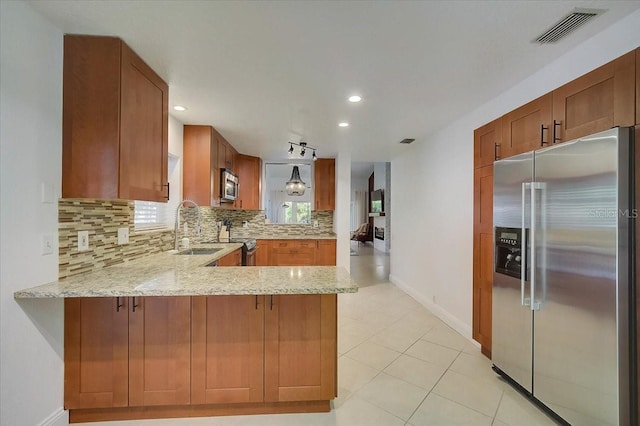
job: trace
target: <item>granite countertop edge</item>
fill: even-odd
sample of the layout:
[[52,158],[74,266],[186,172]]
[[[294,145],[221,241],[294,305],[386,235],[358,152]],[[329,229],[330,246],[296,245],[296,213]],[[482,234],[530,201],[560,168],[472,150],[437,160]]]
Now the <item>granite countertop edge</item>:
[[313,294],[329,294],[354,293],[358,291],[358,287],[345,268],[336,266],[297,266],[293,267],[277,266],[208,267],[206,265],[219,259],[241,247],[241,244],[231,243],[198,244],[193,248],[221,248],[217,253],[202,255],[177,255],[175,251],[165,252],[111,266],[92,272],[76,275],[38,286],[14,292],[14,299],[37,298],[113,297],[228,295]]

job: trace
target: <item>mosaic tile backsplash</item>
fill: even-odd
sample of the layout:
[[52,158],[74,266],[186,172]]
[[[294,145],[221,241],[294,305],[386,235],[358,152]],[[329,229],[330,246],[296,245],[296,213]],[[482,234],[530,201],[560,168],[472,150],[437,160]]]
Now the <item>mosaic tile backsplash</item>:
[[[174,244],[174,230],[134,232],[134,202],[125,200],[74,199],[60,199],[58,204],[59,210],[59,278],[80,274],[142,257],[151,254],[172,249]],[[249,237],[256,238],[281,238],[289,236],[302,236],[310,238],[330,235],[333,231],[333,212],[329,211],[312,212],[311,221],[318,220],[318,227],[302,225],[265,224],[265,212],[261,210],[236,210],[206,207],[200,207],[201,223],[201,235],[196,237],[197,212],[194,208],[185,207],[181,210],[182,222],[187,221],[187,235],[191,241],[198,242],[216,240],[219,232],[218,222],[227,219],[231,220],[231,238]],[[84,252],[77,252],[77,232],[83,230],[89,231],[90,249]],[[117,245],[117,230],[122,227],[129,227],[129,244]],[[178,238],[185,236],[182,225]],[[246,228],[242,227],[244,221],[248,222]]]
[[[59,278],[62,278],[91,271],[148,255],[171,249],[173,245],[173,231],[140,232],[136,234],[133,230],[133,220],[134,216],[133,201],[119,200],[71,199],[60,199],[58,204],[59,228]],[[77,252],[77,232],[82,230],[89,230],[90,251]],[[121,227],[128,227],[130,233],[129,244],[123,245],[117,245],[117,230]]]

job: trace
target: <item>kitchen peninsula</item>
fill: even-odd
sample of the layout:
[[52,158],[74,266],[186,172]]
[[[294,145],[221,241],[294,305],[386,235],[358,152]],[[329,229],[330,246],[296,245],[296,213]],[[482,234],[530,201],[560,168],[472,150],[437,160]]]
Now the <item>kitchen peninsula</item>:
[[168,251],[14,293],[14,298],[65,298],[65,408],[70,410],[70,422],[288,412],[318,412],[330,410],[330,402],[337,394],[337,294],[357,292],[357,287],[344,268],[333,266],[268,267],[207,267],[237,253],[241,244],[211,244],[199,246],[215,253],[183,255]]

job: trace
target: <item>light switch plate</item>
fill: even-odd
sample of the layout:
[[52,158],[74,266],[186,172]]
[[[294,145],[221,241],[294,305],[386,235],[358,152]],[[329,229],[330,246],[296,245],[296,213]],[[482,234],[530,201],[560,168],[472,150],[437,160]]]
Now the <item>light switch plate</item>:
[[42,255],[48,255],[53,253],[53,238],[52,234],[42,234],[41,243],[42,243],[41,252]]
[[129,244],[129,229],[128,227],[124,227],[122,228],[118,228],[117,235],[118,239],[117,244],[120,245]]
[[88,251],[89,249],[89,231],[78,231],[78,239],[77,248],[79,252]]

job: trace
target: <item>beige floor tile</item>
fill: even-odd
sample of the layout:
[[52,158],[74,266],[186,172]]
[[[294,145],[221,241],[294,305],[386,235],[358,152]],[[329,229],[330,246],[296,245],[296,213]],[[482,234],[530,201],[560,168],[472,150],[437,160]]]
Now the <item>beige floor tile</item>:
[[555,424],[550,418],[534,405],[512,389],[504,392],[501,402],[496,415],[496,419],[510,426],[551,426]]
[[[362,399],[356,395],[351,398],[339,409],[334,412],[334,423],[326,423],[327,425],[346,426],[403,426],[406,422],[377,406]],[[306,425],[306,423],[302,423],[298,426]]]
[[405,329],[401,324],[395,323],[398,325],[392,325],[380,331],[370,338],[369,341],[376,343],[399,352],[404,352],[418,340],[422,334],[420,331]]
[[500,378],[491,368],[492,364],[491,360],[483,356],[477,356],[462,352],[448,369],[479,380],[484,380],[502,388],[504,382]]
[[369,382],[380,373],[378,370],[347,357],[341,356],[338,360],[338,379],[339,393],[341,388],[353,393]]
[[446,325],[435,327],[424,335],[421,339],[460,351],[468,344],[468,340]]
[[415,344],[405,351],[405,354],[418,358],[424,361],[430,362],[441,366],[448,367],[452,364],[455,359],[459,354],[459,351],[454,350],[440,345],[423,340],[418,340]]
[[407,421],[411,415],[427,395],[427,391],[414,385],[384,373],[382,373],[373,380],[358,391],[355,395]]
[[479,380],[448,370],[434,388],[432,392],[484,414],[493,418],[500,402],[503,391],[501,387],[492,385],[485,381]]
[[347,352],[363,342],[367,340],[368,336],[363,334],[346,331],[342,331],[341,333],[338,333],[338,337],[337,348],[339,354],[343,354]]
[[402,355],[387,367],[383,372],[413,384],[429,391],[431,390],[446,371],[446,367],[434,364],[406,355]]
[[439,396],[432,393],[426,399],[420,406],[409,420],[409,424],[416,426],[452,426],[456,425],[475,426],[491,426],[492,422],[492,417],[486,416],[476,411]]
[[372,341],[366,341],[343,355],[379,370],[383,370],[385,368],[398,357],[399,357],[401,353],[371,342]]

